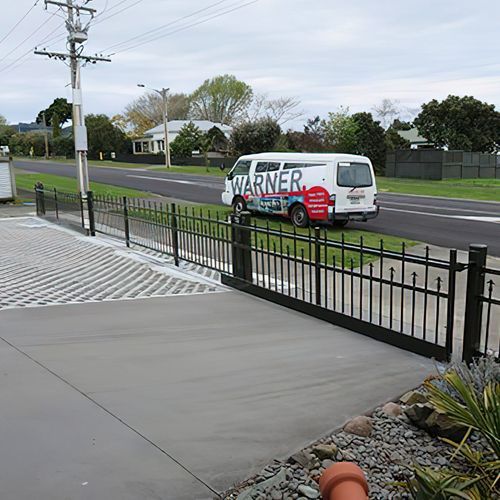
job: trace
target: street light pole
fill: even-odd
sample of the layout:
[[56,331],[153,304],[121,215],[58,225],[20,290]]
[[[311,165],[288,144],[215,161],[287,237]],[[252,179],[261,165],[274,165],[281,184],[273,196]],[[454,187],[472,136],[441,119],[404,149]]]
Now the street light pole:
[[164,134],[165,138],[164,142],[165,152],[165,164],[166,168],[171,168],[171,158],[169,145],[168,128],[168,96],[169,88],[163,88],[159,90],[147,87],[143,84],[138,84],[138,87],[145,88],[153,91],[157,93],[161,96],[162,100],[163,116]]

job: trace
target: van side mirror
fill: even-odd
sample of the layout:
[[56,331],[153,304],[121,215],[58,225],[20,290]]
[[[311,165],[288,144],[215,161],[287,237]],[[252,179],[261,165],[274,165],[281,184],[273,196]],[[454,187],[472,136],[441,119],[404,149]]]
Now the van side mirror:
[[229,180],[231,180],[235,177],[234,176],[233,172],[229,172],[226,177],[228,181]]

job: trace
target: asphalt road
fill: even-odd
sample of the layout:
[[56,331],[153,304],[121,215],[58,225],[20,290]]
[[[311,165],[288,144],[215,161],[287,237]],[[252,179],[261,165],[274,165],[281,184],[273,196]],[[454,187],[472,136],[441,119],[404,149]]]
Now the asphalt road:
[[[352,223],[348,227],[403,237],[445,247],[466,250],[470,243],[480,243],[488,245],[490,255],[500,256],[500,203],[474,201],[380,193],[379,198],[381,209],[379,218],[363,223]],[[159,172],[149,170],[90,167],[90,177],[93,181],[133,188],[191,202],[217,204],[221,203],[220,197],[224,184],[224,179],[199,175]],[[59,163],[22,161],[15,161],[16,166],[30,171],[48,173],[71,177],[76,177],[76,167]]]

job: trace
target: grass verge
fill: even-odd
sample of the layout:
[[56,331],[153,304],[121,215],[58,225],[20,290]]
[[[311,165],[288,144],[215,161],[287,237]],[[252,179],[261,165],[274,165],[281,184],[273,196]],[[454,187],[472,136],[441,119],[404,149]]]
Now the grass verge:
[[379,192],[385,192],[443,197],[458,198],[500,202],[500,179],[448,179],[439,181],[377,177],[377,185]]
[[[16,184],[18,189],[26,191],[33,191],[35,183],[39,181],[48,189],[56,188],[58,190],[72,193],[76,193],[76,179],[49,174],[33,173],[34,174],[16,173]],[[128,188],[93,182],[91,182],[91,189],[95,194],[111,196],[125,196],[137,198],[150,198],[155,196],[149,193]]]
[[[325,236],[331,241],[350,243],[358,245],[362,244],[366,248],[380,248],[382,239],[384,250],[400,252],[404,246],[406,249],[418,243],[414,241],[383,234],[345,228],[336,228],[325,225],[322,229],[322,238]],[[295,245],[292,238],[284,234],[272,234],[268,237],[263,233],[258,233],[256,246],[291,254],[309,259],[312,252],[311,246],[306,242],[298,241]],[[38,181],[42,182],[46,188],[54,188],[58,190],[72,193],[76,191],[76,179],[49,174],[29,174],[19,173],[15,175],[18,189],[32,191],[34,184]],[[177,204],[177,208],[180,213],[207,219],[220,220],[227,220],[232,210],[228,207],[217,205],[194,205],[187,203]],[[331,265],[335,257],[336,264],[341,266],[342,258],[345,266],[351,266],[358,267],[362,261],[366,264],[377,259],[369,254],[362,254],[358,251],[345,251],[343,255],[340,249],[330,248],[326,254],[323,250],[320,257]],[[118,197],[127,196],[131,198],[151,198],[153,194],[132,189],[93,182],[90,186],[95,194]],[[273,232],[294,233],[294,228],[290,220],[256,215],[252,217],[252,223],[262,228],[268,228]],[[198,222],[197,232],[208,235],[216,236],[215,231],[222,231],[224,226],[206,222]],[[296,234],[306,236],[313,233],[311,228],[304,229],[296,228]],[[150,216],[147,211],[136,213],[147,218],[154,217],[153,212]]]

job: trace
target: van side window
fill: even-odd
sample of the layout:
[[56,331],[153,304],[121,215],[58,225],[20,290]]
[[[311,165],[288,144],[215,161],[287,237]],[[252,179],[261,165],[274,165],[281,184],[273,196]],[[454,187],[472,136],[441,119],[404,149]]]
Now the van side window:
[[268,166],[268,162],[258,162],[256,166],[255,172],[258,173],[262,173],[267,171]]
[[304,168],[306,164],[302,163],[285,163],[284,166],[284,170],[293,169],[297,169]]
[[236,164],[231,173],[233,176],[236,175],[248,175],[251,164],[251,160],[241,160]]
[[322,163],[285,163],[284,168],[285,169],[291,169],[308,168],[313,167],[326,166],[326,164]]
[[269,162],[268,165],[267,171],[270,172],[274,171],[278,171],[280,168],[280,163],[278,162]]

